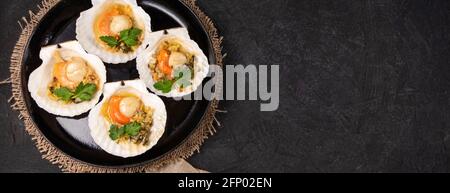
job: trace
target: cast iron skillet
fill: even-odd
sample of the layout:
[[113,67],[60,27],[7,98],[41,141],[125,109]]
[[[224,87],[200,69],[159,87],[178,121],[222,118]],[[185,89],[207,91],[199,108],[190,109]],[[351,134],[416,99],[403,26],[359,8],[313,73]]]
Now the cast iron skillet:
[[[28,79],[31,72],[37,68],[42,62],[39,57],[39,52],[41,47],[75,39],[75,22],[81,12],[91,7],[90,0],[63,0],[47,13],[37,27],[33,34],[29,43],[26,47],[22,72],[22,82],[25,101],[32,118],[42,133],[53,145],[72,158],[92,165],[104,167],[128,167],[148,163],[175,149],[180,144],[194,131],[202,119],[209,104],[208,100],[190,101],[178,101],[168,98],[162,97],[167,109],[168,117],[164,135],[154,147],[145,153],[136,157],[128,158],[117,157],[109,154],[99,148],[90,137],[87,122],[88,112],[74,118],[55,116],[38,107],[27,90]],[[187,28],[192,39],[197,42],[204,53],[208,56],[210,64],[214,64],[215,60],[210,38],[198,19],[188,7],[181,2],[174,0],[138,0],[138,4],[150,15],[152,30],[154,31],[182,26]],[[134,79],[138,78],[135,60],[122,64],[106,64],[107,74],[107,82]]]

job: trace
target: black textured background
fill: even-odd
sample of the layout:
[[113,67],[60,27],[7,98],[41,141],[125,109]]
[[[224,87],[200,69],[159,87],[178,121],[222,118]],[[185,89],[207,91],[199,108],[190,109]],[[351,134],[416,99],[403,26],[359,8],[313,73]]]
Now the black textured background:
[[[192,164],[213,172],[450,172],[450,48],[450,1],[376,0],[372,1],[330,0],[199,0],[198,4],[214,21],[224,37],[224,50],[228,55],[225,61],[227,65],[243,64],[280,65],[280,108],[274,112],[259,112],[259,101],[227,101],[221,103],[221,108],[229,112],[218,116],[223,125],[214,136],[207,140],[199,153],[188,159]],[[0,85],[0,172],[59,172],[58,168],[43,160],[24,130],[23,125],[9,108],[10,86]],[[9,57],[20,30],[17,21],[31,9],[35,9],[38,0],[0,1],[0,40],[1,44],[0,79],[8,78]]]

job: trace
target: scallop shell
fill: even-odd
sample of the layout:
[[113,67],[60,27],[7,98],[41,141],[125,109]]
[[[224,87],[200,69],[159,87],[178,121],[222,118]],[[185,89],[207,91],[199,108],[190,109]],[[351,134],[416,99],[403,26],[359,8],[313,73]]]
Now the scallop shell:
[[[103,86],[106,81],[106,70],[104,64],[97,56],[86,53],[77,41],[70,41],[60,44],[43,47],[40,52],[40,57],[43,62],[38,68],[31,73],[28,82],[28,89],[32,98],[36,101],[37,105],[48,112],[56,115],[72,117],[89,111],[98,102],[102,92]],[[75,55],[84,59],[96,73],[100,79],[99,84],[99,88],[92,100],[76,104],[75,103],[67,104],[61,101],[56,101],[50,98],[48,94],[48,86],[52,80],[53,76],[52,75],[54,64],[52,54],[58,49],[61,53],[61,55],[71,56]],[[58,45],[62,47],[58,48]]]
[[[151,32],[151,18],[142,8],[137,5],[136,0],[92,0],[93,7],[81,13],[79,17],[76,22],[76,38],[88,53],[96,55],[101,58],[103,62],[115,64],[122,63],[135,59],[138,54],[144,50],[149,41],[149,35]],[[105,3],[121,3],[128,4],[132,7],[135,18],[145,26],[144,33],[144,38],[141,44],[137,49],[132,52],[128,53],[116,53],[106,50],[100,45],[96,42],[96,38],[94,37],[93,24],[96,18],[96,14],[102,9]]]
[[[154,32],[150,34],[150,43],[147,49],[137,57],[136,61],[137,65],[137,69],[139,73],[140,77],[145,83],[148,88],[156,94],[168,97],[181,97],[189,94],[195,91],[201,84],[203,80],[208,74],[209,66],[208,60],[206,56],[195,41],[191,40],[188,32],[186,28],[175,28],[171,29]],[[191,86],[185,88],[183,92],[179,92],[179,90],[175,89],[172,90],[168,93],[164,93],[157,89],[153,86],[155,82],[153,79],[149,66],[149,63],[156,60],[154,56],[160,41],[165,38],[169,38],[170,37],[175,37],[182,42],[185,47],[191,51],[195,56],[194,67],[194,75]]]
[[[103,100],[92,109],[89,115],[88,120],[91,135],[97,145],[107,152],[113,155],[126,158],[136,156],[144,153],[155,145],[164,133],[167,116],[167,113],[163,101],[156,95],[149,93],[146,88],[144,83],[140,80],[133,80],[129,81],[124,81],[124,85],[120,82],[109,83],[105,84],[104,95]],[[117,143],[109,137],[109,129],[111,125],[101,114],[102,105],[118,90],[129,92],[139,97],[143,101],[146,106],[150,106],[154,109],[153,118],[153,123],[150,134],[150,143],[145,146],[141,144],[137,145],[133,143]]]

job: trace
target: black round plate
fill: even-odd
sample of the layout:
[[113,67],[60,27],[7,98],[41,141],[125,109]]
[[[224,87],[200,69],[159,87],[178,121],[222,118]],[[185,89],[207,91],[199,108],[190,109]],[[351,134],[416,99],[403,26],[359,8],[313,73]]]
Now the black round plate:
[[[183,100],[179,102],[169,98],[161,97],[166,105],[168,116],[164,135],[154,147],[142,155],[130,158],[122,158],[111,155],[102,150],[94,143],[89,134],[89,129],[87,125],[87,113],[73,118],[55,116],[38,107],[31,97],[26,87],[30,73],[38,67],[42,62],[39,57],[41,47],[55,44],[75,39],[75,23],[81,12],[90,8],[91,4],[90,0],[63,0],[48,12],[36,28],[25,51],[22,73],[22,81],[24,97],[29,111],[33,120],[42,133],[51,143],[70,157],[89,164],[105,167],[128,167],[147,163],[160,157],[174,149],[188,137],[201,121],[210,102],[206,100],[192,101]],[[210,38],[195,14],[182,2],[174,0],[138,0],[138,4],[150,15],[152,30],[154,31],[182,26],[187,28],[192,39],[197,42],[202,50],[208,57],[211,64],[216,63]],[[135,60],[122,64],[106,64],[107,74],[107,82],[135,79],[139,78],[136,68]]]

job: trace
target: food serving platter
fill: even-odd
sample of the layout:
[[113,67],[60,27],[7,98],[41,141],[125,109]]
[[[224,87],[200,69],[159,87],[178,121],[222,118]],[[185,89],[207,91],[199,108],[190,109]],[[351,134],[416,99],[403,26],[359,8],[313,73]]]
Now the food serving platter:
[[[22,92],[25,106],[35,126],[48,142],[69,157],[85,164],[101,167],[114,168],[138,166],[154,162],[175,150],[189,138],[204,120],[208,110],[213,104],[207,100],[177,100],[161,96],[167,111],[167,120],[164,134],[153,148],[145,153],[135,157],[125,158],[119,157],[109,154],[100,148],[89,135],[88,118],[88,112],[75,117],[65,117],[53,115],[38,107],[25,86],[22,86]],[[28,42],[24,48],[21,69],[21,85],[27,85],[30,73],[42,63],[39,54],[41,47],[52,45],[71,40],[75,40],[75,31],[76,21],[82,11],[89,9],[92,5],[90,0],[62,0],[52,7],[42,18],[34,29]],[[152,32],[177,27],[184,27],[188,29],[191,39],[195,41],[208,58],[210,64],[216,64],[216,57],[212,38],[199,18],[185,2],[174,0],[138,0],[137,2],[151,18],[151,24]],[[132,60],[126,63],[118,64],[105,64],[107,72],[107,82],[138,79],[139,75],[136,69],[136,60]],[[204,82],[210,79],[206,78]]]

